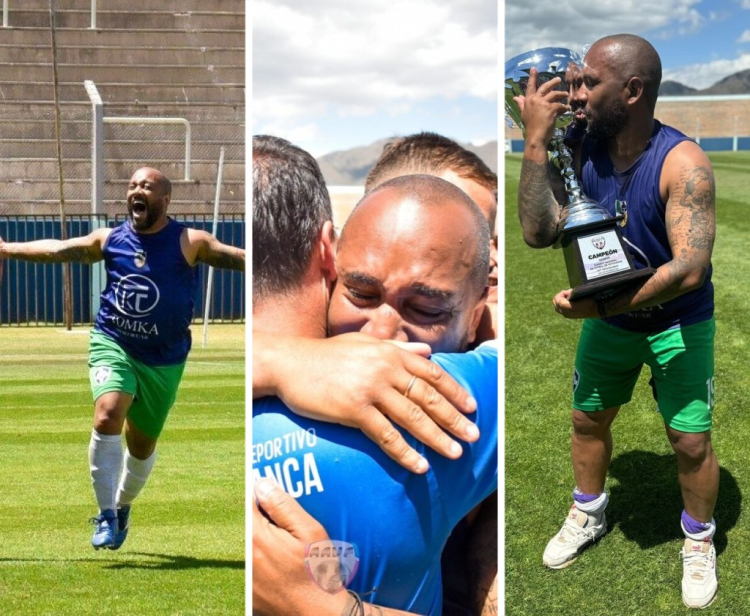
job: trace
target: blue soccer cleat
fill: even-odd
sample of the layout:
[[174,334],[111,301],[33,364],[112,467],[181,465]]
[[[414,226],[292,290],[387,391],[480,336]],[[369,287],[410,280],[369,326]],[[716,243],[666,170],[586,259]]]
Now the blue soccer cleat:
[[120,548],[127,538],[129,527],[130,505],[126,505],[117,509],[117,530],[113,544],[108,546],[109,549],[116,550]]
[[99,516],[91,519],[90,522],[96,526],[91,542],[92,546],[96,549],[106,548],[114,545],[116,536],[118,531],[118,520],[116,512],[112,509],[101,511]]

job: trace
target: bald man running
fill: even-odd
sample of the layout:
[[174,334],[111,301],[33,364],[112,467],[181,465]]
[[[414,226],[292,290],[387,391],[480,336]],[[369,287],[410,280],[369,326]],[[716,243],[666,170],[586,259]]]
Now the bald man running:
[[[214,267],[245,271],[245,250],[225,245],[206,232],[188,228],[166,216],[171,197],[171,182],[160,170],[146,167],[137,170],[131,178],[127,193],[128,219],[115,229],[99,229],[86,236],[64,240],[43,240],[20,243],[0,243],[0,256],[45,263],[73,262],[92,263],[104,260],[107,278],[94,328],[91,332],[89,352],[90,382],[95,403],[94,424],[89,447],[89,459],[92,482],[100,514],[92,520],[96,527],[91,541],[94,548],[119,549],[127,537],[131,503],[143,488],[156,460],[156,444],[176,395],[191,344],[190,326],[197,287],[197,263],[205,263]],[[123,455],[122,438],[123,427],[127,446]]]

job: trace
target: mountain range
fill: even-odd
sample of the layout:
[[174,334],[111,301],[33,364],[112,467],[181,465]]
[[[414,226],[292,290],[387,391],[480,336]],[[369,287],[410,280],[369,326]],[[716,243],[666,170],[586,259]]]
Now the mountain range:
[[701,90],[690,87],[674,81],[666,81],[662,82],[659,92],[659,96],[716,95],[750,94],[750,69],[733,74],[720,80],[710,87]]
[[[359,186],[364,185],[367,174],[374,165],[386,144],[395,138],[385,138],[368,145],[331,153],[318,157],[317,160],[328,186]],[[498,142],[495,140],[479,146],[461,143],[462,146],[478,155],[493,171],[497,174],[498,152]]]

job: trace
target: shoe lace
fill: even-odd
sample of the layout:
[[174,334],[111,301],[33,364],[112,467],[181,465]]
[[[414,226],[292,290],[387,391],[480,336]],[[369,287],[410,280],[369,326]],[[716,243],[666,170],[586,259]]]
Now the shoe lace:
[[713,559],[711,549],[707,552],[699,551],[693,551],[685,552],[684,547],[679,554],[683,562],[684,567],[690,570],[691,575],[698,575],[704,578],[710,574],[713,569]]
[[578,526],[574,521],[569,518],[567,518],[564,523],[560,533],[561,537],[566,534],[575,539],[579,537],[582,537],[596,541],[596,531],[592,528]]

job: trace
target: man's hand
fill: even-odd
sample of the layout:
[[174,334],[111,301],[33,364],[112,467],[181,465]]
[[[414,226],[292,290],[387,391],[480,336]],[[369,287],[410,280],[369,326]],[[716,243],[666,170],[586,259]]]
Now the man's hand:
[[[402,427],[420,441],[450,459],[461,456],[461,447],[446,434],[441,427],[460,438],[473,443],[479,436],[478,428],[462,414],[476,411],[476,401],[436,364],[393,343],[383,342],[365,334],[351,333],[323,340],[286,337],[253,332],[253,397],[276,394],[295,412],[302,416],[357,428],[361,430],[397,462],[409,470],[420,473],[428,471],[428,462],[408,445],[391,421]],[[429,346],[408,344],[409,348],[421,349],[422,353],[429,354]]]
[[[257,481],[254,488],[253,512],[252,565],[253,570],[252,591],[253,614],[257,616],[357,616],[361,613],[354,598],[346,592],[328,593],[310,579],[305,566],[305,549],[310,543],[330,540],[324,528],[273,481],[264,478]],[[365,616],[415,616],[410,612],[364,603],[362,608]],[[269,518],[263,516],[261,508]]]
[[[313,582],[308,575],[305,566],[305,549],[308,544],[329,539],[325,529],[313,518],[306,513],[295,500],[270,479],[259,479],[254,486],[257,503],[253,498],[252,543],[252,560],[253,572],[252,591],[253,613],[261,616],[280,615],[299,616],[341,616],[351,597],[345,592],[329,594]],[[270,520],[261,513],[259,504]]]
[[535,145],[542,145],[546,148],[553,136],[556,121],[557,117],[570,110],[570,106],[563,102],[568,96],[567,92],[554,89],[563,81],[558,76],[538,86],[538,73],[536,69],[531,67],[527,84],[525,98],[522,105],[517,96],[516,99],[522,111],[522,120],[526,129],[526,141]]
[[599,314],[596,301],[591,298],[583,298],[572,301],[569,299],[573,289],[568,289],[560,292],[553,298],[553,304],[557,313],[569,319],[598,318]]

